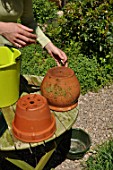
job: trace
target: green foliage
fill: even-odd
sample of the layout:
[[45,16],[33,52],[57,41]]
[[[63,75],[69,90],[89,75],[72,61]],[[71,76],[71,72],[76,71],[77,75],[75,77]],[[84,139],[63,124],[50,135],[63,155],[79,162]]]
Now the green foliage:
[[56,3],[50,2],[47,0],[33,0],[33,8],[34,16],[36,20],[39,24],[44,24],[50,22],[55,18],[56,18],[57,14],[56,15],[57,8],[55,4]]
[[25,47],[22,49],[21,50],[22,55],[21,59],[22,57],[21,68],[21,73],[24,74],[29,74],[34,75],[32,74],[44,76],[49,68],[54,67],[55,65],[55,61],[48,55],[46,51],[41,48],[40,46],[36,45],[32,45]]
[[32,166],[25,162],[21,160],[18,160],[14,159],[6,158],[7,160],[21,169],[25,170],[24,169],[34,170],[36,169],[32,167]]
[[85,169],[90,170],[113,170],[113,140],[110,140],[106,142],[101,146],[97,149],[97,154],[89,157],[89,158],[86,163],[87,164],[87,168]]
[[76,75],[78,78],[81,85],[81,92],[84,93],[88,92],[89,90],[92,91],[96,91],[100,89],[102,87],[108,84],[112,81],[112,76],[113,78],[112,69],[110,73],[109,73],[106,65],[106,69],[104,65],[101,66],[98,62],[95,56],[92,58],[88,58],[86,54],[81,53],[80,44],[79,42],[76,42],[76,44],[73,40],[68,47],[68,44],[67,47],[65,49],[66,54],[68,55],[68,59],[69,67],[73,69],[74,70]]
[[107,1],[103,0],[100,2],[101,1],[89,0],[83,0],[85,1],[79,0],[74,0],[71,2],[67,3],[67,4],[63,10],[64,14],[62,18],[58,18],[57,23],[52,25],[53,29],[54,30],[48,28],[48,34],[52,36],[52,39],[54,34],[54,40],[59,39],[60,44],[62,41],[62,46],[65,46],[70,43],[70,41],[82,42],[81,45],[81,52],[86,55],[90,58],[94,58],[91,56],[98,56],[98,61],[104,63],[109,62],[110,58],[112,58],[113,34],[113,12],[112,14],[113,8],[113,2],[111,1]]

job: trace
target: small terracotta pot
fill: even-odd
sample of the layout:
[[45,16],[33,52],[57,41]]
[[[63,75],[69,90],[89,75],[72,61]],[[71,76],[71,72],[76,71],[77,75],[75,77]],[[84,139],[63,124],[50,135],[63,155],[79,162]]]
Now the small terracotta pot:
[[78,103],[78,99],[80,94],[80,85],[78,80],[74,72],[71,68],[65,67],[61,66],[63,67],[54,67],[48,70],[48,71],[43,80],[41,84],[41,93],[48,101],[50,108],[50,109],[58,111],[67,111],[72,109],[76,107]]
[[18,101],[16,107],[16,111],[14,120],[12,124],[14,135],[17,138],[25,142],[38,142],[47,139],[53,135],[56,129],[56,124],[54,115],[51,113],[46,99],[42,96],[38,94],[28,94],[28,95],[21,97]]

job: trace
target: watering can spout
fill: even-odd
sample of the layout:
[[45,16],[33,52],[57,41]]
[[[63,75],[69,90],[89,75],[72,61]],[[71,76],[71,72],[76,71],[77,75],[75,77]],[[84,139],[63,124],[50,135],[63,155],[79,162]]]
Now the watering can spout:
[[1,46],[0,49],[0,69],[8,67],[14,65],[12,64],[16,64],[16,60],[21,54],[22,53],[18,50],[14,48],[7,47],[3,46]]

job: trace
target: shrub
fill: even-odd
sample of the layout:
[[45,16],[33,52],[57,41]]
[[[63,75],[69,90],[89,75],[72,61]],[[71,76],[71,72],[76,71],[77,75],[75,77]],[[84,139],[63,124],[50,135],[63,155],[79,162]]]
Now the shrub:
[[25,48],[21,49],[22,55],[21,69],[21,73],[24,74],[29,74],[33,75],[34,74],[38,76],[40,75],[43,76],[45,75],[48,69],[54,66],[55,66],[55,61],[48,55],[46,51],[44,51],[41,47],[37,45],[38,46],[34,45],[29,45],[31,46],[23,47]]
[[50,22],[55,18],[56,18],[57,14],[57,7],[54,2],[50,2],[47,0],[33,0],[33,9],[35,20],[40,24],[44,24]]

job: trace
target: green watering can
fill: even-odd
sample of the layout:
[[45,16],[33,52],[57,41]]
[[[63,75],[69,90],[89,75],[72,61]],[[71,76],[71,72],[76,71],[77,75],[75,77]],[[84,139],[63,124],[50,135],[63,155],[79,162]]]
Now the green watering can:
[[21,65],[20,58],[21,52],[18,50],[17,49],[4,46],[0,46],[0,108],[12,105],[13,104],[18,100],[19,96],[19,92],[20,76],[20,63]]

